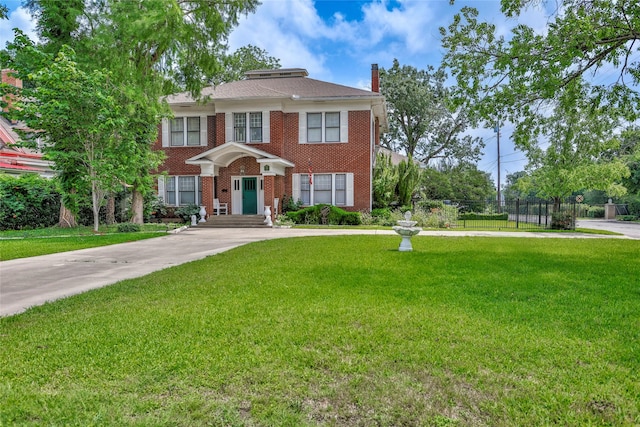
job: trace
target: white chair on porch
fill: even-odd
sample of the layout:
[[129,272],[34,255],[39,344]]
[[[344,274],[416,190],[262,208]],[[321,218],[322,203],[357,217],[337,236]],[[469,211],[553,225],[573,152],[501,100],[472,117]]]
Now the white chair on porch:
[[220,215],[221,213],[225,215],[229,214],[228,213],[228,204],[226,203],[220,203],[218,198],[214,198],[214,206],[213,210],[215,215]]

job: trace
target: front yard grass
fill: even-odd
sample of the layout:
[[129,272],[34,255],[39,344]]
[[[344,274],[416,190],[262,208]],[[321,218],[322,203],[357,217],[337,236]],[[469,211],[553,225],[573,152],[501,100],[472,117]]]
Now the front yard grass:
[[95,234],[91,227],[78,227],[66,229],[55,227],[51,227],[43,229],[25,230],[13,230],[0,232],[0,261],[36,256],[109,245],[157,237],[176,227],[175,225],[144,224],[140,232],[119,233],[116,226],[101,226],[99,234]]
[[541,239],[415,236],[412,240],[414,252],[398,252],[399,237],[366,235],[279,239],[254,243],[201,260],[30,309],[25,313],[0,319],[0,425],[201,425],[380,426],[417,425],[437,426],[592,425],[631,426],[640,424],[640,241],[609,239]]

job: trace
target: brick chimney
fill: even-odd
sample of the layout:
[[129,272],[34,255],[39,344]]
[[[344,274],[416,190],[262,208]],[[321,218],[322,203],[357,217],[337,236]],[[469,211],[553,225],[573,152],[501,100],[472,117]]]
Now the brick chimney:
[[372,64],[371,69],[371,90],[374,92],[378,93],[380,92],[379,85],[379,77],[378,64]]

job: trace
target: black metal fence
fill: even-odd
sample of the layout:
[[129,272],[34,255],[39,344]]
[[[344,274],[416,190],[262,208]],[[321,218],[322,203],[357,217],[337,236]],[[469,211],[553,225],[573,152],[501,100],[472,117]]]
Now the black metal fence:
[[573,198],[556,205],[552,200],[530,199],[522,199],[502,200],[499,204],[497,200],[475,201],[445,201],[446,209],[457,209],[457,218],[451,227],[460,228],[516,229],[526,230],[549,229],[575,229],[575,222],[578,212],[578,205]]

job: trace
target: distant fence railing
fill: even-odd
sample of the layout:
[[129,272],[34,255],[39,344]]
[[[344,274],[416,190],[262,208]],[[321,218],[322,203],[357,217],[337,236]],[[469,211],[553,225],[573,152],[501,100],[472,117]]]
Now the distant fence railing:
[[556,206],[552,200],[532,199],[511,199],[501,201],[499,204],[497,200],[472,200],[444,201],[445,204],[455,207],[458,211],[457,220],[451,226],[457,228],[518,229],[525,230],[548,229],[575,229],[575,222],[578,212],[578,205],[575,200],[567,200]]

